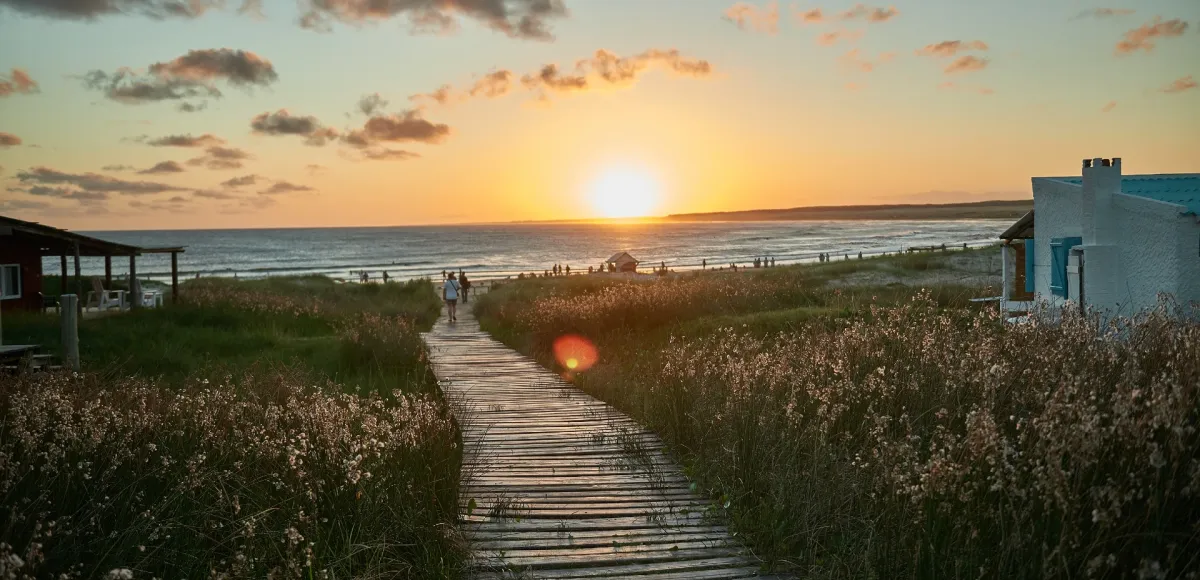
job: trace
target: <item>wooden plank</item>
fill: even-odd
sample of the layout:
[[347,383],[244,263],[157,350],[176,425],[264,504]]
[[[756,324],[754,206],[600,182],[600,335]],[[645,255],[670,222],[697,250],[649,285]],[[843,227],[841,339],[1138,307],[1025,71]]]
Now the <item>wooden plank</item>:
[[460,524],[472,550],[473,567],[467,578],[643,578],[717,580],[759,577],[759,562],[718,523],[710,519],[712,503],[698,493],[666,452],[660,438],[614,408],[583,393],[555,373],[499,343],[480,330],[469,309],[463,308],[455,325],[448,324],[443,317],[425,337],[432,366],[460,424],[464,445],[463,482],[460,489]]

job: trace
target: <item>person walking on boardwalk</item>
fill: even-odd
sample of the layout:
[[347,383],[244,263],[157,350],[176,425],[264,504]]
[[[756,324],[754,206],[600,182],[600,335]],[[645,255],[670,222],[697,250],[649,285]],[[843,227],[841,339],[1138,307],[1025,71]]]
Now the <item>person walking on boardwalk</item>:
[[456,310],[458,294],[461,289],[461,285],[456,279],[455,274],[451,271],[443,284],[442,291],[442,296],[447,306],[449,322],[456,322],[457,318],[456,314]]
[[462,295],[463,303],[467,304],[469,300],[469,291],[471,287],[471,283],[466,274],[462,272],[459,277],[459,283],[461,287],[462,291]]

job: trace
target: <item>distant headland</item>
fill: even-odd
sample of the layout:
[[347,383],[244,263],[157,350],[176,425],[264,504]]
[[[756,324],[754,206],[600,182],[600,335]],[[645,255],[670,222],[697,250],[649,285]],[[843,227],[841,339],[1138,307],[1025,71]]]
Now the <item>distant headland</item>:
[[673,214],[658,219],[665,221],[695,222],[710,221],[782,221],[805,220],[875,220],[1016,219],[1033,208],[1033,199],[1023,200],[996,200],[964,203],[936,204],[857,205],[847,206],[822,206],[701,213]]

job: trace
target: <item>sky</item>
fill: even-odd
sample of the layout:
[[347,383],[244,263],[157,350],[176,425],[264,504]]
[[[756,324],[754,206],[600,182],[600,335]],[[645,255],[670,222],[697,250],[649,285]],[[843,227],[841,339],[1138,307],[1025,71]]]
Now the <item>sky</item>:
[[1011,0],[1007,2],[912,0],[884,3],[693,0],[0,0],[0,214],[81,230],[357,226],[549,220],[826,205],[947,202],[1029,198],[1032,176],[1077,175],[1083,158],[1122,157],[1126,173],[1200,172],[1200,6],[1196,0]]

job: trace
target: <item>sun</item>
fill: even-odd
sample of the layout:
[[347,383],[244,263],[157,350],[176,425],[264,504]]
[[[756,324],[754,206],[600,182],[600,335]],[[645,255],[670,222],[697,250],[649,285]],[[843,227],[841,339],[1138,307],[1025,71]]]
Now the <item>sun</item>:
[[622,168],[609,170],[593,183],[590,189],[590,200],[596,212],[600,217],[611,218],[620,218],[643,217],[650,215],[659,202],[660,192],[659,183],[649,174],[638,169]]

